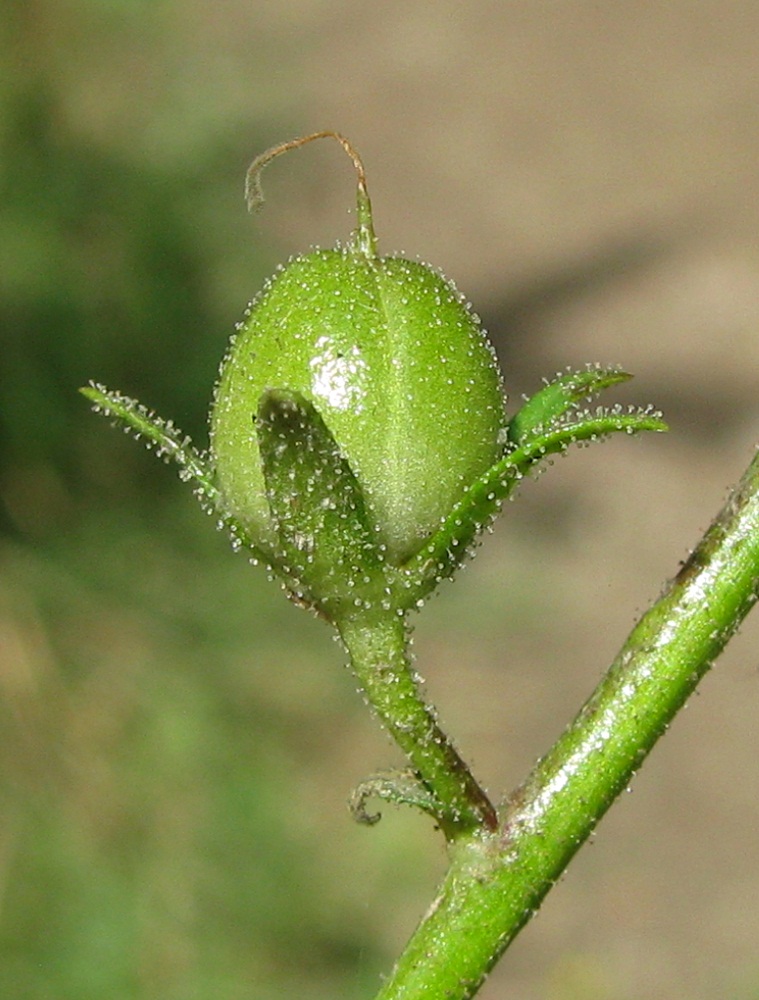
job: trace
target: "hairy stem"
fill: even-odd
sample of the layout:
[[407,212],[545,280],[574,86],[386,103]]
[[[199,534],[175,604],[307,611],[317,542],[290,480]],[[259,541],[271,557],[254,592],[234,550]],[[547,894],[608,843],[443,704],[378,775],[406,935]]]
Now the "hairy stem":
[[406,755],[418,777],[440,804],[438,820],[448,840],[481,827],[492,830],[498,825],[495,809],[437,722],[433,711],[421,696],[409,662],[407,626],[404,619],[391,612],[379,617],[365,615],[340,623],[341,636],[350,655],[353,669],[361,684],[367,700],[391,735]]
[[452,848],[452,864],[437,897],[376,1000],[420,1000],[431,997],[466,1000],[475,994],[491,967],[540,905],[541,901],[672,720],[757,599],[759,587],[759,460],[757,456],[710,529],[662,596],[637,624],[600,685],[559,740],[505,804],[501,828],[495,833],[464,838]]

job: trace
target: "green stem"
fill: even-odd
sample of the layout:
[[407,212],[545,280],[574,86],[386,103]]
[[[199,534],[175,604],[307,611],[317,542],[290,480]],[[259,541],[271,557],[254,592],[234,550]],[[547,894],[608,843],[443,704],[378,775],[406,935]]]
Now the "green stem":
[[757,456],[702,541],[657,603],[650,609],[633,630],[604,679],[568,729],[507,802],[499,832],[465,838],[452,847],[452,864],[435,900],[376,1000],[420,1000],[431,997],[466,1000],[474,995],[491,967],[540,905],[543,898],[622,789],[626,787],[640,765],[756,601],[759,588],[759,460]]
[[407,756],[418,777],[440,804],[439,822],[448,840],[483,827],[493,830],[498,826],[494,807],[438,724],[432,710],[421,697],[409,660],[407,627],[404,619],[391,612],[379,617],[364,615],[340,623],[340,633],[351,658],[352,667],[361,684],[367,700],[391,735]]

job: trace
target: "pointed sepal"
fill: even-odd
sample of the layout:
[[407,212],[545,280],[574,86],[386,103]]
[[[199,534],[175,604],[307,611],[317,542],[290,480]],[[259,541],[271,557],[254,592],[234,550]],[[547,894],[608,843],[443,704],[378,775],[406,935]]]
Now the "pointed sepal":
[[125,429],[143,441],[160,458],[177,463],[179,478],[194,484],[196,495],[204,509],[211,511],[219,518],[219,525],[229,531],[235,548],[246,547],[256,560],[271,565],[277,561],[273,554],[266,552],[253,542],[243,526],[225,510],[223,498],[216,483],[212,466],[193,445],[190,438],[175,426],[172,421],[163,419],[136,400],[98,384],[93,383],[79,390],[92,403],[94,411],[113,418]]
[[159,417],[138,401],[98,384],[93,383],[80,389],[81,393],[92,402],[94,411],[114,418],[127,430],[144,440],[148,448],[154,450],[158,457],[178,463],[180,479],[192,481],[209,504],[215,507],[219,498],[211,467],[193,445],[190,438],[170,421]]
[[443,579],[451,576],[462,562],[478,534],[493,521],[504,501],[531,469],[550,456],[563,453],[572,445],[601,440],[615,432],[632,434],[644,431],[664,432],[667,428],[659,413],[652,410],[626,410],[619,407],[584,413],[578,411],[558,422],[542,434],[535,425],[523,444],[510,451],[470,488],[429,542],[401,570],[402,577],[394,588],[394,593],[404,595],[400,607],[407,609],[419,604]]
[[508,440],[513,447],[523,446],[530,438],[545,433],[583,400],[588,402],[608,387],[628,380],[633,377],[628,373],[616,368],[606,369],[596,366],[589,366],[584,369],[561,373],[525,402],[508,424]]

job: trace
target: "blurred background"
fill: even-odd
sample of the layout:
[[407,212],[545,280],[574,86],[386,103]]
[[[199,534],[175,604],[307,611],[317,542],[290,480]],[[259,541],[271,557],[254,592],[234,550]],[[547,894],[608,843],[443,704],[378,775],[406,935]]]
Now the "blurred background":
[[[0,995],[17,1000],[312,1000],[369,998],[428,903],[446,858],[429,820],[392,807],[376,829],[356,827],[344,806],[352,784],[398,757],[366,711],[327,628],[287,604],[276,586],[234,554],[171,471],[91,412],[75,390],[91,377],[139,398],[204,443],[207,403],[229,332],[268,274],[290,254],[349,235],[354,186],[349,162],[329,143],[281,160],[267,176],[267,209],[251,221],[242,208],[242,176],[252,156],[275,142],[324,127],[347,133],[365,158],[382,250],[400,250],[440,266],[472,301],[495,340],[512,403],[565,365],[618,363],[637,376],[616,398],[661,406],[672,433],[574,452],[521,492],[455,587],[445,587],[418,618],[414,647],[432,699],[475,770],[495,794],[514,786],[575,713],[639,616],[693,545],[752,456],[759,427],[759,7],[751,2],[388,2],[192,0],[6,0],[0,25]],[[759,998],[759,625],[750,619],[718,666],[483,989],[482,1000],[690,1000]]]

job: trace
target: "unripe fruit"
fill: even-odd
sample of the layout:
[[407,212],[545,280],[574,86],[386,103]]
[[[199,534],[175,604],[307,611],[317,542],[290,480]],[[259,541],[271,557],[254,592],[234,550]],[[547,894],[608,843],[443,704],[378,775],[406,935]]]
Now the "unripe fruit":
[[475,540],[529,469],[574,443],[596,440],[615,431],[665,430],[655,411],[616,408],[582,411],[581,401],[630,376],[618,370],[595,367],[563,373],[536,393],[506,425],[501,385],[492,348],[454,287],[428,266],[401,258],[378,256],[362,163],[345,138],[326,131],[273,148],[251,164],[246,191],[250,207],[261,200],[259,172],[273,157],[318,138],[334,137],[351,157],[358,175],[356,231],[349,247],[299,256],[278,272],[248,310],[222,366],[212,408],[210,457],[199,452],[171,421],[164,421],[134,400],[94,384],[82,390],[99,411],[110,414],[180,466],[180,476],[195,483],[197,496],[231,534],[235,548],[243,547],[278,575],[290,597],[345,630],[373,628],[383,615],[404,616],[458,568]]
[[502,416],[500,383],[490,349],[474,321],[450,285],[424,265],[398,258],[373,261],[351,250],[318,251],[292,261],[254,304],[224,364],[212,418],[213,450],[220,488],[232,508],[251,533],[268,539],[271,531],[253,417],[264,390],[282,387],[297,391],[315,404],[362,486],[389,559],[396,564],[408,558],[439,525],[468,486],[497,460]]
[[[451,284],[426,265],[398,257],[377,257],[360,161],[340,137],[359,168],[359,226],[356,240],[345,249],[318,251],[294,259],[276,275],[250,307],[223,364],[211,417],[212,452],[218,484],[227,508],[262,548],[272,550],[278,539],[266,495],[255,421],[261,398],[267,390],[282,389],[301,394],[319,412],[362,488],[378,542],[390,563],[400,565],[420,549],[472,483],[487,472],[501,454],[504,417],[501,383],[493,352],[475,318]],[[279,147],[258,161],[257,171],[274,155],[317,136]]]

